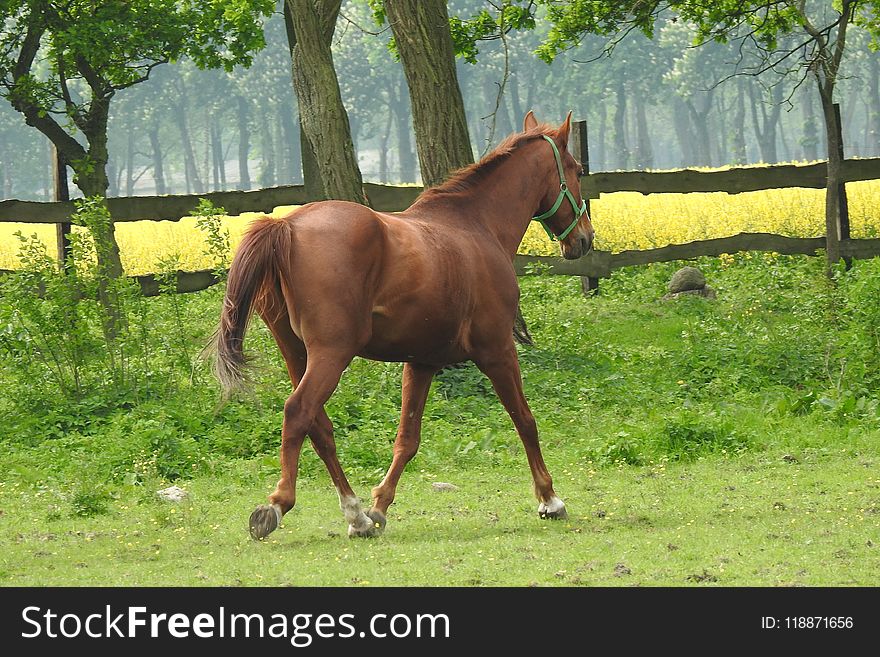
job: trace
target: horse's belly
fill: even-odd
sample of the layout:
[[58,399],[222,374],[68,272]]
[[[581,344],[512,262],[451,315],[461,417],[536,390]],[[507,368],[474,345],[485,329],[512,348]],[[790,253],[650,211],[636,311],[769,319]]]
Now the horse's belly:
[[442,365],[455,362],[468,359],[466,345],[462,342],[462,325],[437,318],[425,318],[421,321],[417,320],[403,321],[384,316],[380,313],[374,313],[371,338],[358,355],[374,360],[389,361],[414,362]]

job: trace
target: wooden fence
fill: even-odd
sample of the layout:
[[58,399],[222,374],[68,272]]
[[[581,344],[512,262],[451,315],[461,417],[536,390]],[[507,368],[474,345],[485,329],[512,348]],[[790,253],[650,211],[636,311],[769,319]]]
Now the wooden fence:
[[[748,251],[760,251],[812,255],[826,247],[826,237],[800,238],[764,233],[742,233],[737,235],[651,249],[614,253],[594,251],[579,260],[569,261],[556,257],[517,255],[514,263],[517,274],[541,273],[555,275],[582,276],[586,290],[621,267]],[[637,171],[588,173],[581,180],[581,194],[588,199],[619,191],[635,191],[644,194],[659,193],[718,192],[735,193],[789,187],[825,188],[825,163],[737,168],[708,172],[689,170],[662,172]],[[229,191],[192,195],[110,198],[108,204],[114,222],[149,220],[177,220],[191,213],[202,197],[234,215],[249,211],[268,212],[277,206],[305,204],[311,200],[302,186],[283,186],[254,191]],[[74,209],[73,201],[41,202],[0,200],[0,222],[49,223],[68,225]],[[379,210],[394,212],[406,209],[423,189],[416,186],[391,186],[366,183],[365,190],[372,206]],[[880,158],[844,160],[843,182],[880,179]],[[880,239],[845,239],[840,240],[840,255],[849,258],[867,258],[880,255]],[[178,272],[178,291],[185,292],[201,290],[215,283],[217,279],[208,271]],[[589,162],[585,123],[576,122],[571,146],[588,170]],[[137,277],[146,296],[158,294],[158,287],[152,275]]]

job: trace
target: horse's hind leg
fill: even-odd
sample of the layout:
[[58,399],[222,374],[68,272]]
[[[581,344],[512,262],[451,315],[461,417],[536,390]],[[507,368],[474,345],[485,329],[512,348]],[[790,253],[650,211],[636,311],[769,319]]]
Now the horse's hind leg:
[[367,514],[384,528],[387,510],[394,499],[397,485],[404,468],[417,452],[420,441],[421,422],[430,385],[437,368],[432,366],[425,366],[407,363],[403,371],[401,417],[398,431],[393,450],[393,459],[388,471],[382,482],[372,490],[373,507]]
[[[256,539],[261,539],[276,529],[282,515],[288,512],[295,504],[295,490],[299,457],[306,433],[310,434],[319,454],[328,465],[328,469],[342,495],[346,493],[354,497],[335,457],[335,444],[331,456],[328,445],[332,445],[332,427],[322,407],[336,387],[343,371],[353,357],[346,353],[328,352],[309,359],[295,358],[287,360],[292,379],[301,378],[284,406],[281,453],[281,477],[274,492],[269,496],[270,504],[258,507],[250,517],[250,533]],[[364,516],[363,522],[370,525]],[[336,468],[330,466],[335,462]]]
[[542,518],[557,519],[565,519],[567,515],[564,504],[553,490],[552,479],[543,460],[539,444],[536,423],[523,393],[521,374],[515,348],[511,340],[508,348],[487,358],[475,362],[491,381],[498,397],[511,417],[524,446],[534,483],[535,494],[539,501],[538,513]]

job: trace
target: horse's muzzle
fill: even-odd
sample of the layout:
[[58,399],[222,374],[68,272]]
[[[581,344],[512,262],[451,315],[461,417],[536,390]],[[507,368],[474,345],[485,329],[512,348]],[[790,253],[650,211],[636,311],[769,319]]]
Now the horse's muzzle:
[[568,248],[562,247],[562,254],[565,259],[572,260],[580,258],[586,255],[592,250],[594,233],[592,231],[588,234],[578,236]]

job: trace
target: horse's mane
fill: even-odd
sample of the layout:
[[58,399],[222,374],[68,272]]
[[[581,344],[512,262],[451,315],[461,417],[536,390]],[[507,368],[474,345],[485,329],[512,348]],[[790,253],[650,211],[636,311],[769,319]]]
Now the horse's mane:
[[468,192],[475,188],[502,163],[508,159],[522,144],[543,135],[555,136],[557,129],[547,124],[542,124],[525,132],[512,134],[499,143],[497,147],[475,163],[462,168],[456,171],[445,181],[440,185],[427,189],[418,197],[417,201],[428,200],[441,196]]

